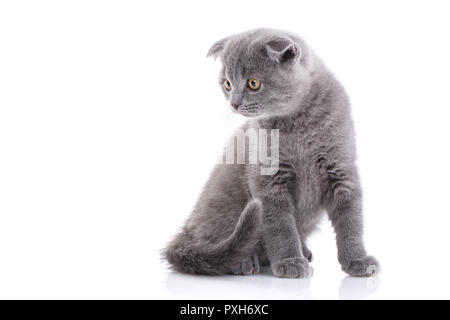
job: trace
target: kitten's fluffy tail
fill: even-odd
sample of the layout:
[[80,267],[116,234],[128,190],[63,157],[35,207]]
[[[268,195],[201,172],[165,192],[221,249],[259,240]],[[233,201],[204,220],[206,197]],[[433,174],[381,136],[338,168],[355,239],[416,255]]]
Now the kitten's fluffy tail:
[[249,256],[255,251],[259,237],[259,232],[261,224],[261,216],[262,208],[260,200],[253,200],[247,204],[238,221],[234,231],[228,238],[217,244],[205,244],[194,243],[191,235],[184,229],[172,242],[164,252],[164,256],[174,269],[180,272],[195,274],[208,274],[212,275],[228,273],[232,267],[236,265]]

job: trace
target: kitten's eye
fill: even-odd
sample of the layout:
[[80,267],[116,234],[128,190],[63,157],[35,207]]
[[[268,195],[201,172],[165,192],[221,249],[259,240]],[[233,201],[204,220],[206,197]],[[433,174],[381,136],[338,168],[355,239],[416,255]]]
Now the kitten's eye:
[[224,86],[228,91],[231,90],[231,82],[229,80],[225,80],[224,82]]
[[255,79],[251,79],[248,81],[248,85],[251,90],[255,90],[255,91],[259,89],[261,84],[259,80]]

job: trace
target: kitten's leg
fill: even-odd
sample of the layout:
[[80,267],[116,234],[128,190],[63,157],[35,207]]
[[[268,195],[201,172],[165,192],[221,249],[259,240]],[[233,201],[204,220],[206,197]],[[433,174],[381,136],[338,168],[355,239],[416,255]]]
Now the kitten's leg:
[[331,186],[331,200],[327,211],[336,233],[336,237],[338,253],[338,259],[344,271],[352,276],[370,276],[376,273],[379,268],[379,264],[375,258],[367,255],[363,242],[361,202],[361,190],[357,176],[356,169],[352,172],[345,172],[342,169],[333,171],[339,178],[334,180]]
[[301,242],[294,217],[294,206],[292,197],[289,193],[287,187],[287,183],[291,176],[281,170],[273,176],[261,176],[260,181],[262,182],[259,196],[263,205],[263,240],[267,255],[271,265],[272,270],[275,276],[287,278],[302,278],[310,276],[311,272],[308,261],[303,255]]

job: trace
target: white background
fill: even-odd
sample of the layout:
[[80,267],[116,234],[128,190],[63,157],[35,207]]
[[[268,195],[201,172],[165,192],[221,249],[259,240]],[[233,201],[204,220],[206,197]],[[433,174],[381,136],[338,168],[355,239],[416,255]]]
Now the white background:
[[[228,1],[5,1],[0,4],[0,298],[135,298],[139,299],[180,298],[265,298],[270,299],[335,298],[450,298],[449,217],[449,81],[450,75],[449,6],[447,1]],[[323,221],[320,230],[310,240],[309,245],[314,254],[314,276],[308,280],[278,279],[267,273],[252,277],[212,277],[180,275],[169,271],[159,259],[159,252],[188,216],[229,134],[243,120],[231,112],[217,84],[219,63],[205,57],[210,45],[224,36],[256,27],[272,27],[294,31],[304,37],[345,86],[351,98],[357,134],[360,171],[364,188],[365,234],[368,250],[380,260],[384,271],[376,279],[347,278],[338,265],[333,232],[328,221]]]

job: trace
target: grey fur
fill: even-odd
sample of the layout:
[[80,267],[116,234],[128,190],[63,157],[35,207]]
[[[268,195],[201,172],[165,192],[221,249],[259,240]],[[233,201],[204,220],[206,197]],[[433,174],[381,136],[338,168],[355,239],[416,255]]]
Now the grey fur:
[[[208,55],[220,58],[223,66],[219,81],[226,98],[237,107],[236,112],[250,118],[243,128],[280,129],[280,168],[276,174],[268,176],[259,175],[258,165],[218,165],[214,170],[202,193],[194,210],[182,230],[171,242],[165,251],[165,257],[175,270],[188,273],[215,274],[231,273],[240,274],[250,274],[259,271],[259,265],[270,264],[274,275],[281,277],[307,277],[312,273],[308,262],[313,256],[304,243],[315,228],[323,213],[327,212],[335,231],[339,261],[344,271],[353,276],[371,276],[378,268],[378,263],[373,257],[367,256],[362,237],[361,189],[355,161],[356,157],[353,127],[347,95],[341,85],[300,37],[287,32],[268,29],[257,29],[225,38],[212,46]],[[258,91],[251,91],[247,86],[248,79],[259,79],[262,85]],[[224,80],[230,80],[232,87],[231,91],[223,87]]]

